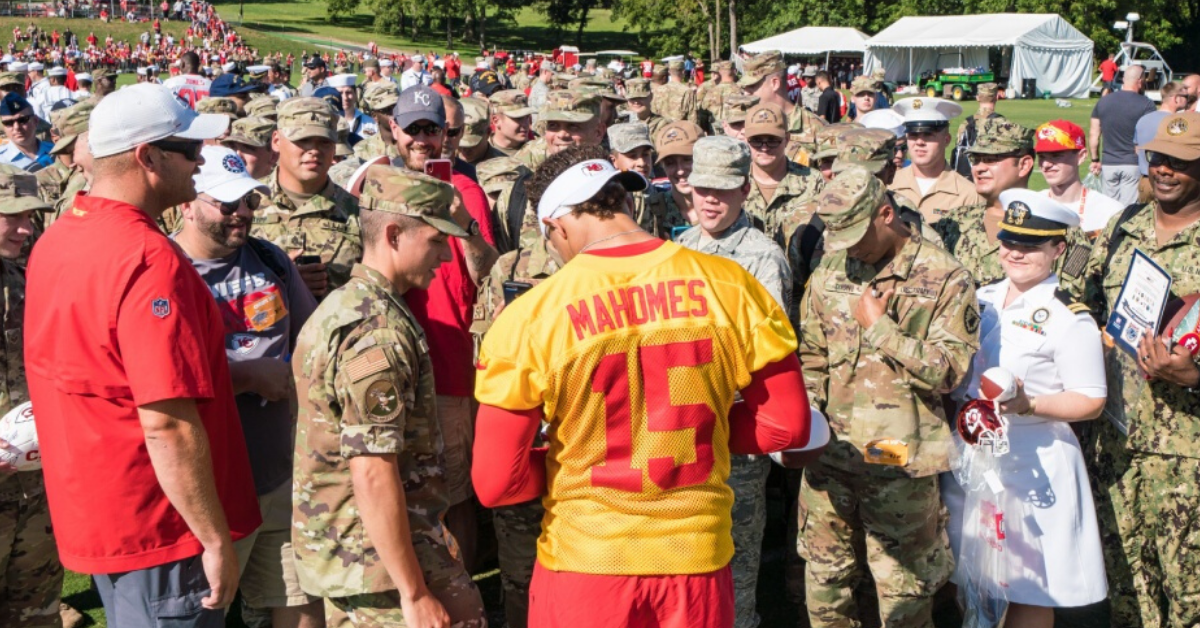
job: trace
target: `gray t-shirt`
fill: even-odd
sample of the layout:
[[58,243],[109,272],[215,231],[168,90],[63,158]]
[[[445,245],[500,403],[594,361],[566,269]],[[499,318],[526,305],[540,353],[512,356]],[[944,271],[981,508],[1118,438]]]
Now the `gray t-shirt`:
[[1144,115],[1155,110],[1155,106],[1151,100],[1140,94],[1131,91],[1119,90],[1101,98],[1093,110],[1091,118],[1100,120],[1102,139],[1102,166],[1136,165],[1138,161],[1134,148],[1134,141],[1136,124]]
[[[231,257],[212,260],[191,260],[194,266],[210,289],[222,314],[225,330],[227,359],[230,363],[260,358],[290,359],[296,338],[317,304],[294,265],[280,248],[260,240],[276,258],[275,266],[287,269],[287,277],[282,279],[263,262],[249,245],[244,245]],[[295,418],[288,401],[267,402],[256,393],[245,393],[235,396],[249,455],[257,494],[264,495],[291,479]]]
[[[1164,111],[1157,110],[1144,115],[1137,121],[1135,129],[1135,145],[1143,145],[1154,139],[1159,125],[1164,118],[1169,114]],[[1143,176],[1148,176],[1148,164],[1144,152],[1139,151],[1137,155],[1140,174]]]

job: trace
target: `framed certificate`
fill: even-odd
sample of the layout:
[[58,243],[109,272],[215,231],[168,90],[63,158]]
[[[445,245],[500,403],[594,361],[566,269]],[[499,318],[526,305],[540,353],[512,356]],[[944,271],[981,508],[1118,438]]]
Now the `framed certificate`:
[[1172,279],[1168,273],[1141,250],[1136,250],[1116,302],[1111,311],[1105,330],[1114,340],[1119,347],[1135,357],[1139,340],[1144,333],[1156,334],[1169,297]]

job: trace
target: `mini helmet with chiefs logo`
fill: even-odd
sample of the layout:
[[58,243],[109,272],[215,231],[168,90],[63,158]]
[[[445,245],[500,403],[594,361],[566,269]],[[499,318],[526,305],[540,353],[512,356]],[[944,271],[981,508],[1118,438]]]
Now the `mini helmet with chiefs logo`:
[[982,442],[995,442],[1005,438],[1006,426],[996,411],[993,402],[979,399],[968,401],[959,411],[955,423],[956,429],[963,440],[970,445],[977,445]]

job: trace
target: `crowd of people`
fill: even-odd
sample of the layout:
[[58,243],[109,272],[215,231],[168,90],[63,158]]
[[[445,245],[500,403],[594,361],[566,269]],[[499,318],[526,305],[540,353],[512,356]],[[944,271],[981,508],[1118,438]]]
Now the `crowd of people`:
[[[786,499],[786,589],[810,626],[933,626],[933,615],[966,616],[973,626],[1050,627],[1064,610],[1091,609],[1087,626],[1190,626],[1200,623],[1197,595],[1200,478],[1199,315],[1177,317],[1119,345],[1104,332],[1136,259],[1146,255],[1172,279],[1168,309],[1189,312],[1200,286],[1200,119],[1196,75],[1166,89],[1159,109],[1141,100],[1137,66],[1124,70],[1124,88],[1099,100],[1089,131],[1063,119],[1028,128],[1007,118],[995,86],[981,86],[974,116],[949,99],[889,95],[879,75],[853,76],[843,104],[836,72],[787,64],[777,51],[716,63],[702,85],[683,59],[649,67],[649,76],[622,77],[609,68],[488,54],[464,69],[457,55],[302,54],[303,82],[293,87],[289,60],[244,49],[208,5],[195,1],[174,9],[238,60],[214,70],[211,46],[149,41],[173,75],[162,83],[148,70],[119,90],[109,69],[72,66],[84,54],[0,59],[0,280],[4,281],[5,363],[0,412],[33,402],[42,468],[0,467],[0,624],[60,627],[63,567],[92,575],[110,626],[224,626],[226,609],[240,590],[243,622],[255,627],[485,626],[497,614],[510,626],[752,627],[759,624],[757,592],[772,476]],[[504,609],[487,609],[473,580],[492,548],[499,563]],[[1084,185],[1079,168],[1089,159],[1104,188]],[[1036,168],[1050,189],[1027,189]]]

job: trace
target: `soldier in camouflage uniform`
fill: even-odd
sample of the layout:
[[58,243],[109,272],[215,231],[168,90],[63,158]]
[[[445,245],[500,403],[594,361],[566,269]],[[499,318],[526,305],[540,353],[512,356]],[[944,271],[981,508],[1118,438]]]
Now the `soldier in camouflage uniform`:
[[[363,246],[356,199],[332,181],[327,172],[332,164],[336,133],[336,117],[331,108],[319,99],[308,97],[289,98],[278,106],[279,120],[272,144],[280,154],[279,164],[269,180],[270,194],[261,196],[259,209],[255,211],[250,234],[272,242],[293,256],[306,283],[318,299],[349,280],[351,267],[362,258]],[[300,159],[316,159],[319,165],[315,171],[302,168]],[[318,256],[320,261],[311,261],[296,256]],[[290,189],[303,186],[302,190]]]
[[749,110],[760,103],[760,99],[756,96],[739,93],[726,95],[724,102],[723,134],[745,141],[744,129],[746,116]]
[[[649,181],[653,176],[651,172],[654,162],[654,151],[648,128],[645,124],[638,122],[615,125],[607,129],[608,142],[611,148],[610,159],[620,171],[637,171]],[[669,188],[651,185],[643,192],[632,193],[634,204],[634,218],[643,229],[659,238],[669,239],[671,227],[683,224],[683,218],[676,213],[673,217],[669,215]]]
[[784,223],[796,220],[805,220],[799,214],[807,215],[812,212],[810,206],[824,186],[824,180],[819,172],[788,160],[785,153],[788,136],[785,116],[778,106],[771,104],[760,104],[748,111],[743,133],[751,148],[752,164],[750,176],[751,190],[743,205],[753,224],[781,246],[787,245]]
[[699,127],[686,121],[677,121],[669,124],[661,131],[658,138],[658,158],[656,164],[666,173],[669,184],[669,192],[666,196],[668,206],[666,223],[660,226],[660,231],[666,232],[672,240],[680,228],[694,224],[695,216],[692,189],[689,179],[693,166],[693,157],[694,145],[705,134]]
[[[976,192],[984,199],[983,203],[967,206],[943,217],[934,226],[948,249],[971,273],[978,287],[1006,278],[999,260],[999,244],[996,237],[1004,210],[999,200],[1000,193],[1008,188],[1026,188],[1034,166],[1033,131],[1003,118],[988,119],[981,125],[976,143],[969,153],[974,164]],[[1063,288],[1075,294],[1081,293],[1082,272],[1091,251],[1090,243],[1080,228],[1074,227],[1068,231],[1066,253],[1057,260],[1055,268]]]
[[863,128],[862,124],[851,122],[830,124],[818,130],[816,152],[810,156],[810,166],[818,170],[826,182],[832,180],[833,176],[832,165],[838,153],[838,137],[844,132],[852,129]]
[[780,52],[772,51],[759,54],[746,61],[743,66],[744,74],[738,83],[746,93],[758,96],[761,103],[779,106],[787,118],[787,129],[789,136],[788,147],[786,153],[789,159],[802,165],[809,165],[809,156],[816,151],[816,132],[827,123],[820,117],[804,108],[796,106],[787,96],[786,66]]
[[265,118],[273,121],[277,121],[277,107],[279,102],[269,95],[263,94],[257,94],[243,108],[247,117],[254,117]]
[[675,120],[660,115],[654,111],[654,96],[650,89],[650,83],[644,79],[631,79],[625,82],[625,95],[627,108],[634,114],[638,121],[648,126],[653,142],[665,126]]
[[660,87],[654,94],[655,99],[652,105],[652,109],[663,117],[674,120],[685,120],[695,123],[697,122],[695,93],[687,83],[683,75],[684,65],[682,61],[677,60],[669,62],[668,69],[670,77],[668,82]]
[[532,173],[523,164],[510,157],[498,157],[479,163],[476,170],[479,183],[488,199],[497,251],[502,254],[518,248],[518,237],[525,218],[528,201],[525,191],[525,182]]
[[[330,294],[309,319],[298,338],[293,367],[298,390],[306,392],[300,401],[294,461],[293,539],[299,580],[305,592],[326,598],[327,625],[331,628],[379,628],[412,624],[412,613],[447,618],[453,627],[482,628],[486,623],[480,595],[458,556],[456,544],[441,522],[447,508],[442,436],[437,419],[432,365],[425,334],[402,299],[407,289],[427,287],[436,266],[451,257],[445,237],[467,237],[467,233],[450,215],[453,187],[425,175],[387,166],[375,166],[368,171],[361,198],[369,236],[364,263],[354,265],[349,282]],[[411,259],[404,249],[423,251],[408,267],[397,268],[397,258]]]
[[[721,214],[713,220],[701,212],[698,224],[680,235],[677,241],[681,246],[735,261],[753,275],[783,307],[790,299],[791,279],[787,261],[779,247],[751,224],[750,216],[742,208],[750,187],[751,154],[745,143],[728,137],[717,136],[698,139],[693,148],[693,168],[688,179],[693,188],[697,207]],[[730,565],[734,584],[735,628],[754,628],[761,621],[756,612],[756,592],[766,514],[765,484],[771,467],[768,456],[731,455],[731,468],[728,483],[735,497],[732,511],[734,555]]]
[[599,146],[604,138],[604,130],[599,120],[600,98],[599,94],[588,94],[575,90],[556,90],[548,93],[545,107],[539,112],[540,122],[545,127],[541,138],[527,143],[513,157],[534,171],[549,155],[554,154],[571,145],[588,146]]
[[245,163],[248,171],[253,178],[264,181],[269,177],[278,160],[278,155],[272,147],[272,137],[277,127],[276,120],[263,117],[246,117],[236,121],[231,125],[229,133],[220,143],[238,153]]
[[241,117],[240,107],[237,101],[231,98],[225,97],[208,97],[201,100],[196,103],[196,112],[207,114],[220,114],[228,116],[231,122]]
[[535,111],[529,104],[526,95],[521,90],[504,90],[493,93],[489,98],[491,113],[490,121],[493,131],[489,143],[492,149],[484,159],[500,156],[514,156],[532,137],[532,115]]
[[[38,628],[61,627],[59,599],[63,581],[63,572],[53,534],[41,470],[17,472],[0,462],[0,625]],[[0,280],[3,284],[4,364],[3,385],[0,389],[0,416],[28,400],[23,357],[23,324],[25,281],[23,269],[14,261],[21,253],[23,246],[17,242],[32,235],[31,214],[48,211],[48,205],[38,197],[37,178],[5,164],[0,170],[0,213],[5,217],[0,242]]]
[[485,161],[507,155],[496,148],[490,143],[491,128],[489,103],[485,99],[474,97],[459,99],[464,115],[464,125],[461,139],[458,145],[458,157],[467,163],[477,165]]
[[726,118],[725,103],[726,97],[733,94],[742,94],[742,88],[738,86],[733,63],[729,61],[720,61],[713,65],[720,82],[714,84],[710,82],[705,84],[697,94],[697,98],[699,125],[709,134],[724,134],[723,122]]
[[366,85],[359,105],[372,116],[377,125],[378,133],[357,143],[354,147],[355,156],[365,161],[380,155],[385,155],[391,158],[399,156],[390,127],[391,112],[399,100],[399,86],[393,81],[378,81]]
[[[1108,351],[1108,405],[1101,420],[1090,422],[1083,442],[1093,486],[1107,566],[1113,625],[1156,628],[1200,625],[1200,552],[1195,551],[1200,533],[1200,482],[1200,394],[1200,371],[1193,356],[1167,332],[1159,339],[1143,335],[1136,359],[1115,346]],[[1160,122],[1156,136],[1144,149],[1154,152],[1149,171],[1152,181],[1184,183],[1166,190],[1154,187],[1155,200],[1145,205],[1134,205],[1110,222],[1097,241],[1085,272],[1085,302],[1100,321],[1106,321],[1120,292],[1136,249],[1148,255],[1172,275],[1172,297],[1200,293],[1200,122],[1200,114],[1189,112],[1169,115]]]
[[[818,267],[802,300],[799,353],[811,402],[827,416],[832,438],[820,460],[806,467],[800,495],[801,529],[797,549],[806,562],[807,611],[813,628],[859,625],[854,590],[866,566],[875,580],[882,625],[895,628],[932,627],[932,596],[948,579],[953,567],[938,486],[938,473],[949,470],[952,443],[940,396],[959,385],[977,348],[980,317],[970,274],[945,251],[927,243],[898,219],[880,179],[862,168],[843,171],[821,194],[817,211],[825,226],[825,259]],[[865,555],[857,554],[855,538],[865,539]]]
[[[81,102],[53,113],[54,127],[59,138],[50,152],[59,158],[55,164],[36,173],[39,187],[39,194],[44,202],[52,206],[69,193],[71,197],[86,185],[86,178],[83,171],[85,164],[90,170],[90,152],[86,144],[86,133],[89,127],[91,113],[95,106],[90,102]],[[49,227],[57,216],[52,207],[45,211],[34,214],[34,222],[42,230]],[[77,146],[81,134],[84,139],[81,146]],[[77,164],[77,154],[80,158]]]

